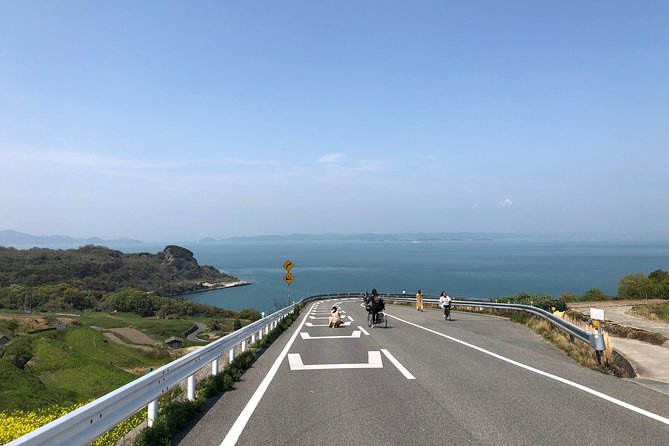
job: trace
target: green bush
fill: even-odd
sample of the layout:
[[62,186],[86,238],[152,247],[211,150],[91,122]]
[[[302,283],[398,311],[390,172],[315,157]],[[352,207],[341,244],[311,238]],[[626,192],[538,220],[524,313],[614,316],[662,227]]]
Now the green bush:
[[506,303],[527,305],[531,305],[551,312],[553,307],[559,311],[564,311],[568,308],[566,303],[561,297],[553,298],[547,294],[535,294],[521,293],[516,295],[508,296],[496,300],[501,303]]

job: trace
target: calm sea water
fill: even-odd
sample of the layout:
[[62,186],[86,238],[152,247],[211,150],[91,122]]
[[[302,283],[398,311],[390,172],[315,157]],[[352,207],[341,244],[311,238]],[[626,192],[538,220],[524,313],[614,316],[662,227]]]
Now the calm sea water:
[[[590,288],[599,288],[609,294],[615,294],[618,281],[623,275],[636,272],[647,274],[657,269],[669,270],[669,242],[577,242],[491,241],[379,242],[339,242],[233,242],[215,245],[195,244],[184,246],[193,251],[200,265],[210,265],[253,284],[247,286],[187,295],[190,300],[235,310],[251,307],[267,312],[274,311],[275,302],[288,302],[288,286],[282,279],[285,273],[282,264],[289,259],[296,265],[292,271],[295,278],[290,288],[291,299],[297,300],[310,295],[328,292],[357,292],[377,288],[380,292],[401,293],[403,289],[412,294],[418,289],[435,296],[445,289],[453,297],[488,299],[523,292],[557,295],[562,292],[582,293]],[[142,246],[141,250],[155,252],[163,248]]]
[[[428,295],[437,295],[444,289],[453,297],[476,299],[492,299],[521,292],[550,294],[556,296],[563,292],[582,293],[589,289],[598,288],[614,296],[620,277],[637,271],[647,274],[657,269],[669,270],[669,241],[649,242],[557,242],[497,240],[493,241],[371,242],[358,241],[314,242],[232,242],[216,244],[178,243],[193,252],[200,265],[210,265],[246,281],[253,285],[185,295],[186,299],[234,310],[252,307],[265,312],[273,312],[277,304],[287,304],[289,288],[283,280],[285,272],[282,266],[287,259],[296,264],[292,271],[295,278],[290,288],[291,301],[311,295],[330,292],[363,292],[376,288],[381,292],[414,294],[418,288]],[[166,245],[142,244],[138,245],[109,245],[115,249],[125,252],[160,252]],[[77,248],[63,245],[59,248]]]

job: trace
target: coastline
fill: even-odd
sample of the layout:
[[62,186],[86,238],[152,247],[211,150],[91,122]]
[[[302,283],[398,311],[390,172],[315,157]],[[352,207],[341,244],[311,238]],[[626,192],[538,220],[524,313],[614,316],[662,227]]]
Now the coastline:
[[206,282],[201,284],[205,287],[198,290],[189,291],[165,297],[176,297],[193,294],[206,292],[210,291],[243,286],[251,285],[253,283],[248,281],[238,280],[239,281],[230,282],[210,283]]

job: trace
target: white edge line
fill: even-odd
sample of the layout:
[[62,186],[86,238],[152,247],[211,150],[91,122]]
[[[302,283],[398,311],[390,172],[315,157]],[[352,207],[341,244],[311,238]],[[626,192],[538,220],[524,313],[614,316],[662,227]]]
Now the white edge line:
[[396,367],[407,379],[415,379],[415,377],[386,349],[381,349],[381,351]]
[[363,334],[369,336],[370,334],[361,326],[356,327],[361,331],[362,331]]
[[669,419],[610,396],[603,393],[566,379],[518,362],[482,348],[458,339],[405,320],[395,316],[390,315],[386,313],[386,315],[407,324],[451,340],[506,362],[538,374],[563,383],[586,392],[617,405],[662,423],[669,425]]
[[277,372],[280,366],[298,335],[307,318],[306,314],[300,325],[293,334],[288,342],[251,398],[229,431],[220,446],[230,446],[235,445],[247,423],[264,394]]

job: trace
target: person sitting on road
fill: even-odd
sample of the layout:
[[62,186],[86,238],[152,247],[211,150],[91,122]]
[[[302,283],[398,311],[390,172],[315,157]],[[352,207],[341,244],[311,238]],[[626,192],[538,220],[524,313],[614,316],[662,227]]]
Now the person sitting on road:
[[439,299],[439,306],[442,307],[443,311],[444,319],[447,320],[445,319],[451,320],[450,316],[451,304],[452,300],[450,296],[447,295],[445,291],[443,291]]
[[329,328],[336,328],[343,324],[339,310],[337,306],[333,306],[331,312],[329,320]]

